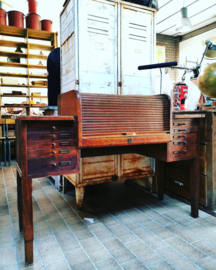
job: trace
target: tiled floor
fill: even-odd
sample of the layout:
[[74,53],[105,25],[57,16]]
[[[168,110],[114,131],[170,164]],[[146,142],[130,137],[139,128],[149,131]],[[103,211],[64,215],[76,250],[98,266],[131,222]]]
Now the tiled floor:
[[[190,206],[166,196],[161,203],[156,197],[127,185],[123,182],[87,187],[86,192],[84,211],[76,211],[75,194],[74,190],[64,195],[58,193],[48,179],[35,179],[33,184],[34,194],[34,265],[27,268],[29,270],[34,269],[38,270],[45,269],[49,270],[84,269],[114,270],[121,269],[143,269],[160,270],[171,269],[194,270],[199,269],[216,270],[216,218],[200,211],[200,218],[194,219],[190,217]],[[14,167],[5,167],[0,170],[0,270],[24,269],[24,255],[23,234],[18,231],[18,222],[15,171]],[[94,224],[84,218],[93,219]]]

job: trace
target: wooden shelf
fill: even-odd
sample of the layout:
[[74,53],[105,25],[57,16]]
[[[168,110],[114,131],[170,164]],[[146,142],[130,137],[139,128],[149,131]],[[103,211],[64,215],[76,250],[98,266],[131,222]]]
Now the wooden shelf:
[[0,84],[1,87],[15,87],[30,88],[47,88],[47,86],[42,86],[28,85],[22,85],[8,84]]
[[[39,65],[40,61],[47,61],[48,53],[57,47],[57,33],[39,30],[29,29],[25,28],[25,29],[16,27],[0,25],[0,35],[3,36],[3,40],[0,40],[0,57],[27,59],[21,63],[16,63],[12,62],[0,61],[0,67],[7,67],[6,71],[11,68],[10,72],[0,71],[0,77],[20,78],[24,79],[20,83],[25,83],[25,85],[13,84],[0,84],[2,88],[1,92],[6,92],[3,87],[10,87],[13,89],[26,93],[26,95],[13,95],[10,93],[5,95],[0,93],[0,107],[5,108],[14,108],[21,109],[26,108],[26,114],[30,115],[30,108],[36,108],[45,109],[47,105],[35,104],[31,106],[30,98],[35,101],[47,103],[48,97],[46,96],[31,96],[32,92],[43,92],[39,89],[45,89],[47,93],[47,85],[31,85],[32,81],[39,79],[47,81],[47,71],[46,62],[42,62],[45,64]],[[15,102],[18,97],[20,103],[23,99],[28,104],[10,104],[10,101],[5,98],[14,98]],[[22,49],[23,53],[20,53],[15,51],[18,47]],[[14,68],[23,68],[22,74],[18,69]],[[1,106],[1,101],[4,101],[5,105]],[[16,41],[17,37],[21,38],[17,41]],[[39,64],[30,64],[35,62]],[[38,71],[33,72],[36,68]],[[37,61],[30,61],[34,59]],[[13,41],[8,39],[14,39]],[[33,74],[38,73],[40,74]]]
[[5,106],[6,105],[0,106],[0,107],[5,108],[43,108],[44,106],[44,109],[47,105],[42,106],[38,105],[39,106],[35,106],[25,105],[27,106],[21,105],[15,106],[12,104],[13,105],[9,105]]
[[36,98],[40,99],[41,98],[45,99],[46,97],[46,99],[49,97],[45,96],[39,96],[25,95],[3,95],[2,93],[1,97],[11,97],[26,98]]
[[34,69],[47,69],[47,66],[41,65],[35,65],[29,64],[28,67]]
[[0,77],[15,77],[26,78],[30,77],[29,78],[47,79],[47,75],[35,75],[31,74],[27,75],[29,74],[24,74],[10,73],[0,72]]
[[12,58],[23,58],[27,59],[27,54],[23,53],[12,52],[4,51],[0,51],[0,56]]
[[0,25],[0,34],[3,35],[8,36],[21,37],[26,38],[28,35],[28,38],[35,39],[43,40],[48,41],[52,41],[54,37],[55,33],[46,31],[36,30],[32,29],[22,28],[11,26]]
[[0,40],[0,46],[5,47],[11,47],[18,48],[16,47],[25,48],[26,50],[27,46],[27,43],[23,42],[18,42],[6,40]]
[[34,59],[47,60],[48,56],[44,55],[41,55],[37,54],[39,55],[33,54],[29,54],[28,57],[30,59]]
[[27,66],[29,65],[20,63],[8,62],[0,62],[0,66],[11,67],[25,68],[29,67]]
[[29,43],[28,46],[29,44],[29,49],[32,50],[48,51],[52,51],[54,48],[54,46],[50,46],[46,45],[38,44]]

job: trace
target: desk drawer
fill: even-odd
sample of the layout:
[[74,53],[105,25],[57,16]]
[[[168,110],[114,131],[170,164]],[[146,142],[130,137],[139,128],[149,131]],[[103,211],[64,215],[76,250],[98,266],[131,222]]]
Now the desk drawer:
[[77,133],[75,132],[70,132],[52,133],[39,133],[36,132],[32,133],[28,133],[27,136],[27,140],[28,142],[33,141],[53,141],[57,140],[72,139],[76,139],[77,135]]
[[64,149],[70,147],[77,147],[77,141],[76,139],[72,140],[68,140],[64,139],[66,140],[62,140],[46,141],[29,141],[27,142],[27,146],[28,150],[43,149],[51,148],[52,149],[58,148],[62,148]]
[[196,119],[174,119],[173,122],[173,128],[180,127],[180,128],[183,127],[181,128],[187,127],[191,127],[198,126],[198,120]]
[[169,159],[172,161],[177,161],[186,158],[195,157],[197,154],[197,144],[180,145],[178,146],[173,145],[173,142],[170,142],[168,148],[169,155]]
[[173,134],[172,138],[173,137],[172,141],[174,142],[177,141],[187,141],[187,142],[192,144],[193,143],[197,143],[198,135],[197,133],[189,133],[187,134]]
[[72,155],[70,156],[64,156],[48,157],[35,159],[28,159],[28,175],[30,176],[47,174],[48,175],[52,175],[53,173],[57,173],[61,174],[62,172],[66,173],[74,173],[71,171],[76,171],[78,166],[78,164],[77,155]]
[[56,148],[54,149],[50,149],[32,150],[28,150],[27,153],[27,158],[34,158],[51,157],[60,156],[65,155],[63,156],[76,155],[77,153],[77,148],[66,148],[64,149],[60,148]]
[[27,126],[27,133],[38,132],[40,133],[43,132],[53,133],[58,132],[72,132],[77,130],[77,124],[73,123],[75,122],[61,121],[46,121],[48,122],[33,123],[29,123]]
[[191,127],[184,126],[186,127],[181,126],[183,127],[173,127],[173,131],[174,135],[176,133],[186,134],[184,133],[191,133],[198,132],[198,126],[191,126],[193,127],[189,126]]

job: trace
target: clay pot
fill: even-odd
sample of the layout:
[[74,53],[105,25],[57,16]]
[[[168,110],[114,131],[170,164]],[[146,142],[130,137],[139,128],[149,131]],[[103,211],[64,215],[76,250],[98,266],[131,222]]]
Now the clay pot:
[[24,14],[22,12],[16,11],[9,11],[8,14],[8,22],[9,26],[13,26],[17,27],[24,28]]
[[41,23],[41,30],[52,32],[52,21],[50,20],[42,20]]
[[0,25],[6,25],[6,11],[4,9],[0,9]]
[[39,15],[34,13],[31,13],[27,15],[26,18],[26,28],[34,29],[39,30],[41,30],[41,26],[40,17]]
[[28,0],[28,7],[29,13],[33,13],[37,14],[37,10],[38,2],[34,0]]

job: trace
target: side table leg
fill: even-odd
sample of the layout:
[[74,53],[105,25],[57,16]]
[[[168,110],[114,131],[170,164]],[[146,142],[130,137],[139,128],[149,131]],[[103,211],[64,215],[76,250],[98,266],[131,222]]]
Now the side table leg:
[[164,190],[164,162],[159,160],[156,160],[156,176],[158,187],[158,196],[159,200],[163,200]]
[[23,199],[22,192],[22,178],[20,177],[18,171],[17,173],[17,203],[18,207],[19,221],[19,227],[20,231],[23,231],[23,202],[22,197]]
[[25,251],[25,266],[29,265],[33,263],[33,210],[32,191],[32,179],[28,179],[28,178],[23,176],[23,215],[24,231]]
[[76,200],[77,208],[79,209],[83,208],[82,207],[84,197],[84,193],[85,189],[84,187],[77,187],[75,188],[76,196]]
[[195,218],[199,217],[198,216],[199,195],[199,158],[200,157],[198,157],[193,160],[193,161],[190,168],[190,184],[191,202],[191,216]]

